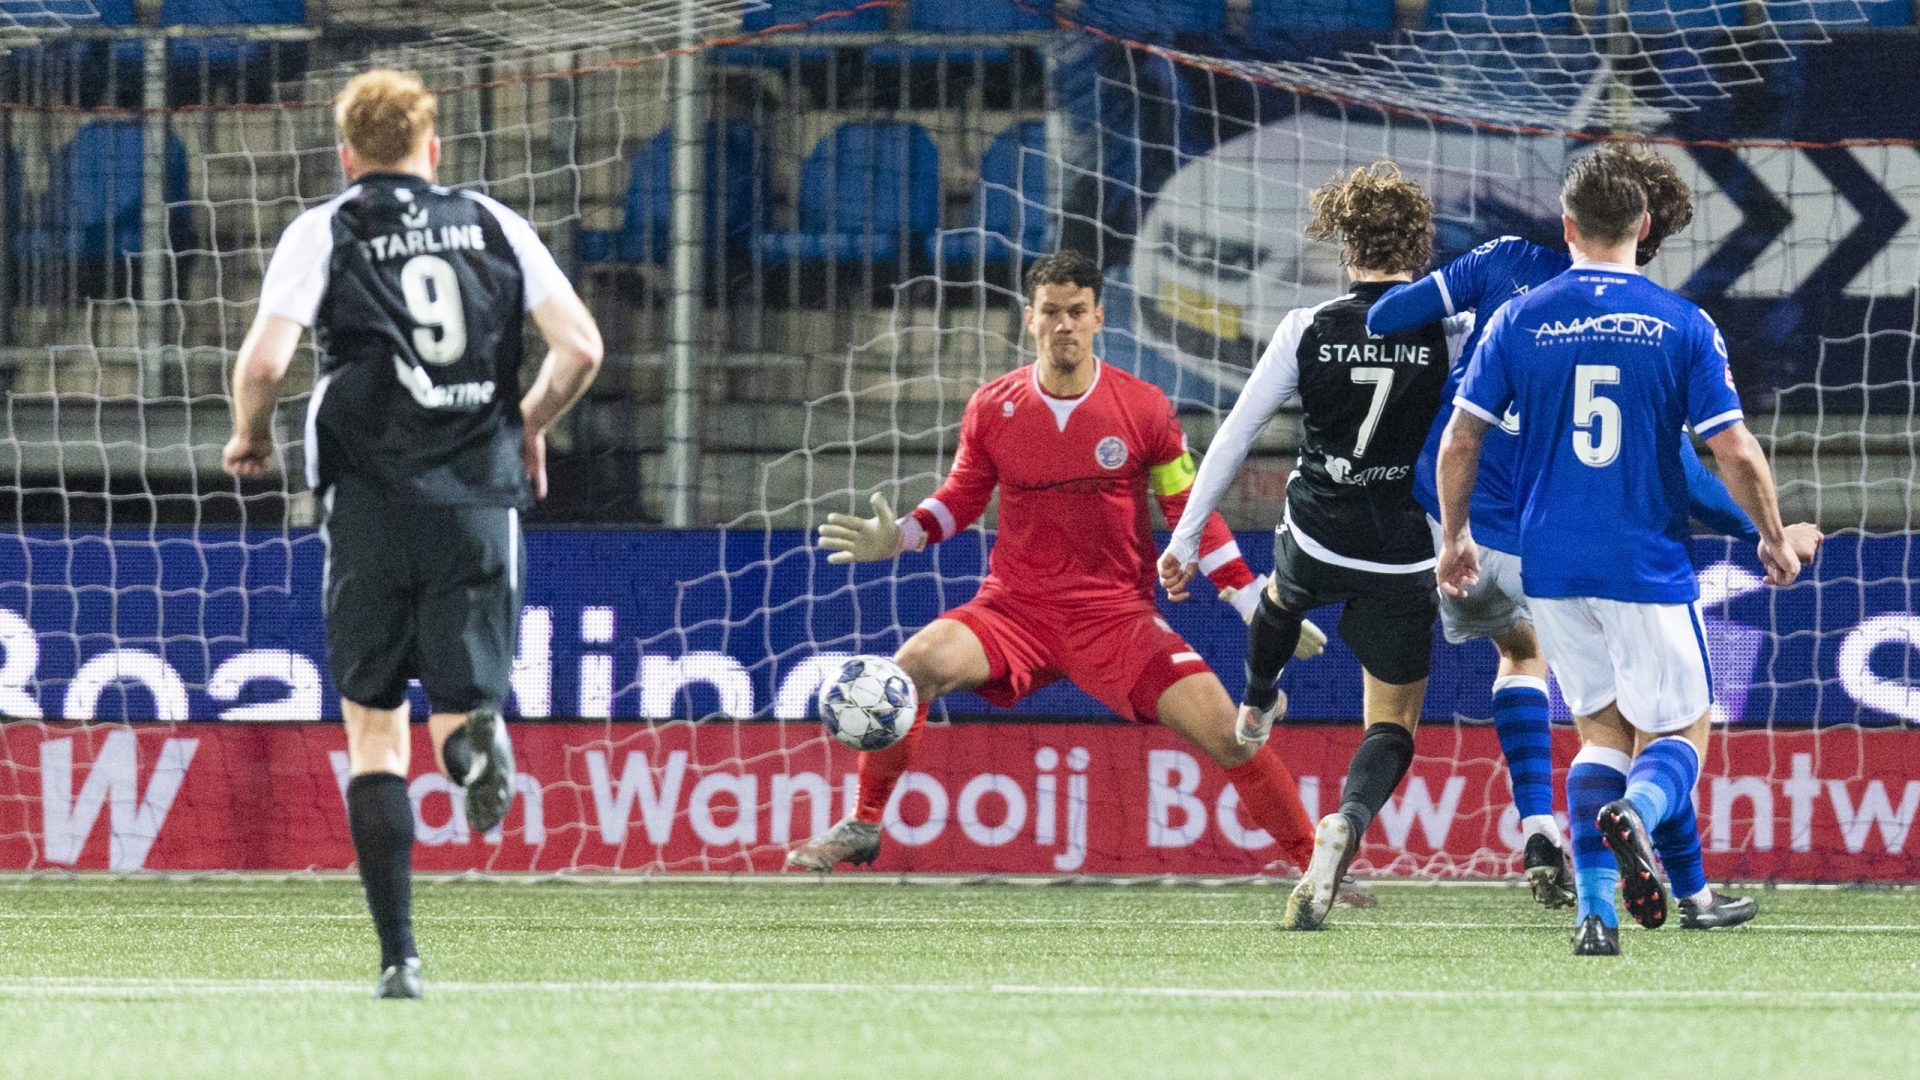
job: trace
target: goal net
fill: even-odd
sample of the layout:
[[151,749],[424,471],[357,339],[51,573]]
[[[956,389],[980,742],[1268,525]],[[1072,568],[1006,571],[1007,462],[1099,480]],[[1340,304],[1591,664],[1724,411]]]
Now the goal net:
[[[267,483],[238,485],[218,473],[227,381],[274,239],[297,212],[338,190],[328,99],[349,74],[377,62],[417,69],[441,95],[442,182],[478,186],[529,217],[574,276],[610,343],[607,373],[554,441],[553,500],[537,515],[511,711],[526,776],[502,834],[467,836],[455,790],[414,755],[422,867],[504,870],[767,870],[850,803],[855,758],[820,733],[811,698],[848,655],[886,652],[979,586],[995,517],[920,556],[848,570],[811,550],[810,529],[879,489],[904,509],[939,485],[972,389],[1021,363],[1019,268],[1057,245],[1089,251],[1106,270],[1101,358],[1165,388],[1202,453],[1281,314],[1342,291],[1336,250],[1301,239],[1307,192],[1341,169],[1388,157],[1435,196],[1443,261],[1500,234],[1558,245],[1556,190],[1566,155],[1611,133],[1652,134],[1694,187],[1696,216],[1648,271],[1707,308],[1725,330],[1752,426],[1774,458],[1785,514],[1835,535],[1805,582],[1767,590],[1744,544],[1697,540],[1720,723],[1698,796],[1715,876],[1836,879],[1894,877],[1919,799],[1905,727],[1920,720],[1912,540],[1920,159],[1891,105],[1854,92],[1850,73],[1901,71],[1915,50],[1874,0],[1635,4],[1618,13],[1538,0],[1433,0],[1417,18],[1388,4],[986,3],[963,27],[939,24],[935,4],[471,3],[374,6],[315,37],[238,37],[231,66],[204,50],[161,82],[118,64],[104,93],[59,54],[86,17],[20,22],[33,42],[8,54],[9,325],[5,492],[18,525],[0,558],[0,731],[0,864],[172,869],[345,866],[341,738],[333,700],[317,618],[321,547],[300,473],[302,397],[280,411],[286,468]],[[1204,755],[1163,731],[1119,724],[1079,692],[1057,684],[1004,713],[965,693],[945,698],[889,813],[882,871],[1281,874],[1288,869]],[[1491,647],[1438,647],[1415,769],[1364,849],[1361,868],[1394,874],[1503,875],[1516,866],[1519,831],[1490,725]],[[1358,665],[1339,643],[1288,670],[1291,720],[1275,737],[1313,811],[1335,804],[1360,714]],[[1298,433],[1296,416],[1272,422],[1222,507],[1256,571],[1265,571]],[[700,274],[674,278],[671,53],[698,61]],[[694,471],[668,475],[676,287],[697,298]],[[1165,612],[1237,694],[1244,630],[1227,606],[1206,595]],[[674,483],[693,487],[696,530],[659,531]],[[112,162],[103,191],[81,182],[100,154]],[[303,350],[291,385],[310,384],[314,358]]]

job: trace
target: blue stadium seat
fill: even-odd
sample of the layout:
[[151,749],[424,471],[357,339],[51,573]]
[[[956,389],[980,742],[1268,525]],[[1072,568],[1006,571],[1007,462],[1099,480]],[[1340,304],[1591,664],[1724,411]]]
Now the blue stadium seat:
[[1819,22],[1835,29],[1859,27],[1905,27],[1913,24],[1914,10],[1910,0],[1767,0],[1766,13],[1770,20],[1783,23]]
[[1023,0],[1026,6],[1042,14],[1029,12],[1007,0],[912,0],[908,8],[907,27],[911,31],[928,32],[1000,33],[1053,29],[1054,23],[1051,15],[1053,0]]
[[[20,231],[15,234],[15,252],[74,258],[84,262],[115,260],[142,252],[144,137],[142,122],[134,120],[94,121],[80,126],[70,142],[54,152],[49,171],[50,183],[36,214],[31,207],[22,216]],[[183,203],[187,194],[187,164],[184,143],[169,131],[163,189],[168,203]],[[189,245],[184,208],[176,208],[173,224],[175,248]]]
[[1394,26],[1396,0],[1252,0],[1247,17],[1247,27],[1250,34],[1298,31],[1335,31],[1356,29],[1389,30]]
[[[772,27],[806,22],[825,13],[849,10],[857,6],[859,0],[771,0],[766,8],[744,14],[741,28],[749,33]],[[876,8],[854,13],[824,22],[816,28],[823,32],[846,33],[886,31],[889,27],[890,9]]]
[[941,201],[938,150],[924,127],[895,121],[846,123],[821,140],[803,163],[799,193],[799,228],[793,232],[772,232],[761,238],[762,252],[769,258],[810,262],[898,262],[938,227]]
[[1525,32],[1542,32],[1552,34],[1572,34],[1578,31],[1570,0],[1429,0],[1427,25],[1429,29],[1446,30],[1467,34],[1483,34]]
[[[306,21],[305,0],[161,0],[160,21],[163,26],[298,25]],[[260,44],[237,38],[184,38],[172,42],[170,58],[175,65],[225,67],[254,63],[261,51]]]
[[[755,129],[747,123],[710,121],[706,126],[704,149],[706,188],[702,218],[706,228],[706,257],[732,260],[746,256],[757,228],[763,223],[762,202],[756,198],[756,177],[764,174],[765,156]],[[669,258],[672,209],[671,177],[672,131],[666,128],[644,143],[633,159],[624,225],[616,232],[604,256],[623,262],[664,264]],[[582,250],[583,261],[602,261],[588,256],[599,253]]]
[[1176,33],[1217,33],[1225,28],[1225,0],[1083,0],[1076,18],[1081,23],[1123,37],[1145,39],[1164,39]]
[[965,228],[940,231],[927,239],[928,256],[939,264],[1001,264],[1045,251],[1054,214],[1048,199],[1045,121],[1031,120],[1008,127],[989,144],[980,164],[979,188],[968,209]]
[[1744,22],[1744,5],[1723,0],[1623,0],[1630,28],[1637,34],[1658,34],[1678,31],[1737,27]]

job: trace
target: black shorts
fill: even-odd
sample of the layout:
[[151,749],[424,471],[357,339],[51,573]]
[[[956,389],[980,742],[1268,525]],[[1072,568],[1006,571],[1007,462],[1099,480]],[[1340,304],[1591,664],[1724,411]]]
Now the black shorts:
[[378,709],[392,709],[404,703],[408,679],[419,678],[435,713],[462,713],[504,706],[517,638],[525,569],[517,509],[502,506],[397,504],[348,480],[330,489],[322,532],[327,544],[323,602],[331,671],[340,694],[350,702]]
[[1289,529],[1277,529],[1272,582],[1283,608],[1301,614],[1328,603],[1345,602],[1338,632],[1369,674],[1387,684],[1404,685],[1424,679],[1430,674],[1433,631],[1438,611],[1435,575],[1431,570],[1400,574],[1370,572],[1324,562],[1302,550]]

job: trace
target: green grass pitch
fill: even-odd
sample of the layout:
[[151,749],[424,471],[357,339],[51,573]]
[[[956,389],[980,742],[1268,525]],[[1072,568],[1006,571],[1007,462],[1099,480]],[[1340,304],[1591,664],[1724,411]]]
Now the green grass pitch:
[[1286,894],[1278,888],[1186,884],[914,886],[839,878],[821,882],[420,882],[415,891],[417,930],[429,981],[426,1002],[369,1002],[376,951],[357,885],[352,880],[14,880],[0,881],[0,1075],[26,1077],[620,1077],[1231,1077],[1839,1077],[1920,1075],[1920,892],[1762,890],[1758,923],[1723,933],[1627,930],[1619,960],[1572,958],[1567,913],[1542,911],[1515,887],[1384,886],[1377,911],[1337,911],[1327,931],[1294,935],[1274,928]]

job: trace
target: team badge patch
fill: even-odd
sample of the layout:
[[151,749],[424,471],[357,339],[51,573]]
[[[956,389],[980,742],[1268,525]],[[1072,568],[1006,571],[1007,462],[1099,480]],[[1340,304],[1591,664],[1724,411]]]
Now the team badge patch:
[[1127,461],[1128,453],[1124,440],[1117,436],[1104,437],[1095,447],[1095,457],[1099,465],[1109,470],[1121,467]]

